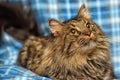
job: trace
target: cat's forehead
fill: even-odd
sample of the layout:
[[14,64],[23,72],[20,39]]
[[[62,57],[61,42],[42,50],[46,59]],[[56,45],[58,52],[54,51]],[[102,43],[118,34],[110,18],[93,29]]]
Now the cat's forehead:
[[70,24],[76,24],[81,23],[82,24],[83,23],[84,24],[92,21],[89,20],[84,18],[76,18],[78,19],[75,18],[73,19],[71,19],[67,21],[65,21],[65,24],[69,25]]
[[71,29],[77,29],[75,30],[80,31],[88,27],[86,27],[87,25],[92,26],[96,26],[96,25],[92,20],[83,18],[74,18],[69,20],[65,22],[64,21],[65,26],[68,26],[65,28],[69,29],[73,28]]
[[67,25],[73,27],[81,26],[86,24],[91,21],[88,21],[90,20],[84,19],[78,18],[80,19],[72,19],[64,23]]

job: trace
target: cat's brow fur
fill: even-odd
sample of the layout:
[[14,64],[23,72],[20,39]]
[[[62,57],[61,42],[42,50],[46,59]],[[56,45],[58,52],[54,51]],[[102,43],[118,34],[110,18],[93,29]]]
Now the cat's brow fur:
[[66,21],[62,22],[58,21],[54,19],[50,19],[48,23],[49,23],[49,27],[51,31],[51,36],[43,38],[34,37],[30,37],[25,43],[21,51],[18,59],[18,63],[19,65],[28,69],[38,74],[43,76],[47,76],[53,79],[54,80],[112,80],[113,78],[112,64],[110,58],[110,52],[108,46],[109,43],[105,35],[102,31],[98,25],[91,21],[89,15],[86,10],[85,5],[82,5],[82,6],[77,16],[76,17]]

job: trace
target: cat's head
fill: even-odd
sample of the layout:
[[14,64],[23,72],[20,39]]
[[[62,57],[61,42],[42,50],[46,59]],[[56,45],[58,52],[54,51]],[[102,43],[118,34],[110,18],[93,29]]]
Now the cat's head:
[[94,23],[91,19],[90,15],[88,13],[86,8],[84,4],[83,4],[80,9],[79,12],[76,17],[73,18],[69,20],[62,22],[59,21],[55,19],[49,19],[49,27],[51,31],[51,32],[56,38],[61,37],[65,40],[65,42],[72,44],[71,47],[71,49],[82,48],[84,48],[84,50],[90,49],[98,45],[98,44],[101,39],[101,42],[103,42],[105,38],[103,37],[105,37],[104,34],[98,25]]

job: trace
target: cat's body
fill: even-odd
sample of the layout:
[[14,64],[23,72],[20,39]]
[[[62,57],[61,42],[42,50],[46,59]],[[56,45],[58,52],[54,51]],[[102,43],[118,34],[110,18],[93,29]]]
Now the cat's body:
[[109,48],[108,47],[108,43],[109,43],[105,35],[101,30],[100,27],[90,20],[90,18],[86,11],[85,5],[82,5],[82,6],[78,15],[74,18],[70,20],[63,22],[63,23],[58,21],[54,19],[50,19],[49,22],[49,26],[52,33],[52,35],[48,37],[44,38],[40,38],[34,37],[29,38],[25,43],[22,50],[21,51],[18,59],[18,63],[19,65],[28,69],[38,74],[43,76],[47,76],[53,79],[54,80],[112,80],[113,78],[112,64],[111,64]]

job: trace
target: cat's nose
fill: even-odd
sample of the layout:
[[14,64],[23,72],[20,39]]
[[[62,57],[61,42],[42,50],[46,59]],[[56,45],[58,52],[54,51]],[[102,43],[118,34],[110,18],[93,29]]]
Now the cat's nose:
[[91,31],[87,29],[84,29],[82,32],[83,35],[90,36],[91,35]]

